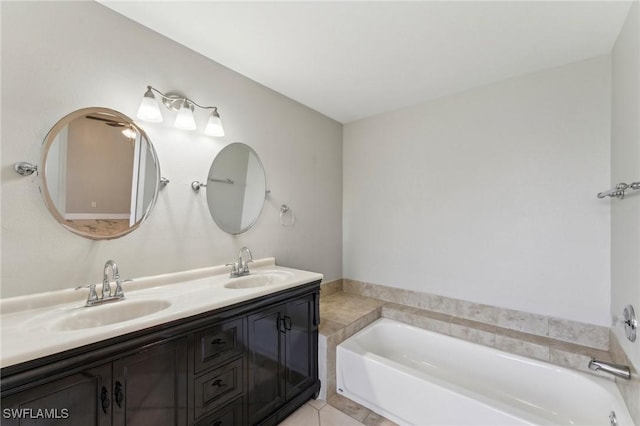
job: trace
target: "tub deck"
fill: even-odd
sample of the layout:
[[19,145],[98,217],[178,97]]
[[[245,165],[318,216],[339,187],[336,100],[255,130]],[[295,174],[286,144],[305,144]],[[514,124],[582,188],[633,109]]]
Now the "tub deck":
[[339,393],[400,424],[469,425],[509,425],[524,424],[547,425],[584,425],[609,424],[609,412],[615,411],[620,425],[633,425],[618,389],[612,381],[501,351],[383,318],[359,332],[339,345],[337,349],[337,384]]

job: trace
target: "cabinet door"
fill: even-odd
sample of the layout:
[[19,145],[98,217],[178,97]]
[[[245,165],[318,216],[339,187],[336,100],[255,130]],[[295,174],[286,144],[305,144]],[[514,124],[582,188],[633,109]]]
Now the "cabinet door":
[[276,306],[248,316],[248,401],[249,423],[254,424],[273,412],[285,402],[284,361],[284,335],[285,331],[283,322],[284,314],[284,305],[276,305]]
[[112,384],[113,402],[113,425],[152,425],[156,426],[165,425],[187,425],[187,374],[188,370],[187,355],[187,338],[176,340],[151,346],[138,353],[113,362],[113,380]]
[[302,298],[286,303],[285,325],[286,329],[285,359],[286,399],[290,399],[306,388],[314,383],[317,378],[317,327],[315,319],[316,311],[316,300],[315,293]]
[[112,404],[110,387],[111,381],[111,363],[63,378],[11,396],[2,398],[2,425],[42,425],[89,426],[93,425],[106,426],[111,424],[111,418]]

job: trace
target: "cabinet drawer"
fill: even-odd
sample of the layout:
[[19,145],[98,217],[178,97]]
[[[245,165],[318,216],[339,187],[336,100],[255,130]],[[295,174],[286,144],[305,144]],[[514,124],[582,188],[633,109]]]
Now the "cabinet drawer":
[[242,318],[230,321],[202,331],[195,334],[195,372],[196,374],[206,369],[214,367],[219,364],[227,361],[242,354],[244,350],[244,332],[243,321]]
[[215,410],[243,393],[244,389],[243,384],[243,370],[244,358],[240,358],[213,370],[206,374],[195,379],[194,384],[195,387],[194,394],[195,401],[194,406],[194,417],[197,418],[208,412]]
[[212,414],[201,420],[195,423],[195,426],[240,426],[245,424],[244,417],[244,399],[241,397],[234,401]]

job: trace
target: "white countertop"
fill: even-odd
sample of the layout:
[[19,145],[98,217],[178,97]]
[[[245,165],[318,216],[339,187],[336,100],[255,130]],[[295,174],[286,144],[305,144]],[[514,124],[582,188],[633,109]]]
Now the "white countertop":
[[[238,303],[322,279],[323,274],[276,266],[274,257],[257,260],[251,264],[251,276],[258,278],[262,275],[276,274],[285,278],[281,281],[251,288],[226,288],[225,283],[241,283],[244,278],[229,278],[229,267],[219,266],[163,275],[139,278],[122,284],[126,298],[120,301],[92,307],[84,307],[89,290],[75,291],[71,289],[10,298],[0,299],[1,355],[0,364],[2,368],[158,325]],[[117,309],[151,301],[170,305],[166,308],[144,316],[111,324],[73,330],[60,330],[59,324],[64,320],[74,316],[84,315],[90,311],[98,314],[118,305]],[[101,285],[96,288],[99,295]]]

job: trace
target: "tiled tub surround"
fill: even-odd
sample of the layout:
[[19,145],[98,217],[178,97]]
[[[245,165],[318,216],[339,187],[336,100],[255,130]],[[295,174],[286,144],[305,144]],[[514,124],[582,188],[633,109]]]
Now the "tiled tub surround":
[[471,320],[476,323],[496,326],[503,329],[521,332],[531,335],[545,337],[559,341],[576,344],[587,347],[607,351],[609,347],[609,328],[541,315],[469,302],[462,300],[368,283],[346,279],[342,281],[344,292],[360,295],[398,304],[443,314],[453,317]]
[[[345,279],[323,284],[320,303],[321,319],[320,329],[321,339],[326,338],[326,376],[324,386],[328,402],[365,424],[387,424],[388,420],[379,417],[376,421],[369,410],[341,396],[336,394],[335,354],[337,345],[380,317],[385,317],[423,328],[499,349],[508,352],[526,356],[613,380],[609,374],[589,370],[587,366],[591,356],[606,361],[612,361],[609,351],[609,328],[527,313],[417,292],[393,288]],[[632,400],[638,400],[637,374],[622,392],[635,422],[640,425]]]

